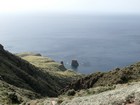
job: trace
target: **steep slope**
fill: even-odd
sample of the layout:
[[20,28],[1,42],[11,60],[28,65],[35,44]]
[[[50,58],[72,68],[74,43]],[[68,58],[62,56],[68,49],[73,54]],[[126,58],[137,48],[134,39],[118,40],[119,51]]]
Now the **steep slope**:
[[0,54],[0,74],[1,80],[2,80],[8,83],[17,87],[27,89],[33,91],[42,95],[43,96],[57,96],[58,94],[59,89],[61,88],[59,84],[55,81],[56,77],[50,76],[50,74],[46,72],[45,74],[43,71],[38,68],[32,65],[28,62],[12,54],[7,51],[4,50],[1,45]]
[[124,68],[120,69],[121,68],[115,68],[117,69],[104,73],[105,72],[100,72],[94,73],[78,80],[73,82],[74,83],[71,83],[67,86],[66,87],[63,91],[64,92],[69,91],[67,90],[73,89],[77,91],[77,90],[86,89],[87,89],[99,86],[107,86],[115,84],[120,84],[127,83],[133,81],[139,81],[140,79],[140,62],[135,64],[134,64]]
[[68,96],[56,98],[53,99],[47,98],[39,100],[33,100],[27,103],[33,104],[31,103],[35,103],[37,105],[52,105],[52,101],[53,101],[57,104],[54,105],[140,105],[140,82],[132,82],[132,83],[120,85],[121,84],[116,85],[116,88],[113,90],[102,92],[97,94],[93,94],[85,96],[79,97],[68,97]]
[[21,53],[15,54],[25,60],[29,61],[29,62],[37,67],[38,67],[46,71],[46,70],[49,71],[66,71],[67,69],[61,64],[56,62],[50,58],[42,56],[43,55],[39,54],[28,52],[24,52],[26,53]]
[[31,54],[24,53],[15,55],[5,50],[4,49],[2,45],[0,45],[0,104],[4,104],[4,105],[8,104],[8,105],[16,103],[17,104],[27,101],[31,99],[40,98],[46,96],[52,97],[56,97],[60,94],[60,90],[66,86],[70,82],[76,79],[81,77],[82,75],[70,70],[66,70],[66,68],[62,65],[61,64],[54,61],[49,58],[41,56],[40,54]]
[[29,53],[25,52],[27,53],[22,53],[16,54],[16,55],[29,62],[33,65],[41,69],[43,71],[41,72],[48,73],[53,77],[56,77],[53,79],[57,81],[57,83],[61,86],[56,86],[62,88],[63,88],[71,82],[80,78],[84,76],[83,75],[72,70],[68,70],[64,67],[65,66],[61,64],[57,62],[56,62],[50,58],[42,56],[41,55],[41,54],[30,53],[28,52]]
[[9,84],[5,82],[0,80],[0,104],[5,105],[15,104],[19,104],[21,103],[31,101],[29,100],[39,98],[42,97],[38,94],[29,90],[23,89],[24,88],[19,88],[15,86]]
[[136,83],[121,85],[122,86],[116,86],[119,87],[114,90],[108,91],[94,95],[87,96],[81,97],[76,97],[70,100],[66,100],[59,105],[140,105],[140,82],[136,82]]
[[111,71],[104,73],[98,72],[87,76],[74,82],[69,84],[63,91],[65,94],[62,95],[57,98],[53,99],[46,98],[39,100],[35,100],[28,102],[30,103],[34,102],[38,105],[43,104],[43,105],[47,104],[48,105],[52,105],[52,101],[56,101],[56,105],[140,105],[140,88],[139,90],[140,84],[140,62],[139,62],[137,63],[136,63],[127,67],[120,69],[121,68],[117,68]]

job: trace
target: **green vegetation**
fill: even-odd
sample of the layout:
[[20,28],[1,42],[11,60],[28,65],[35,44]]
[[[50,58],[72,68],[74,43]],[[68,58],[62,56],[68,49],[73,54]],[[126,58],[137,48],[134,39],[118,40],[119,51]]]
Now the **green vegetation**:
[[132,82],[139,81],[140,79],[140,62],[137,63],[132,65],[131,65],[127,67],[120,69],[121,68],[117,68],[111,71],[107,72],[97,72],[90,75],[88,75],[76,81],[75,81],[67,86],[63,91],[64,93],[68,91],[68,90],[75,89],[73,90],[78,91],[84,89],[95,88],[101,86],[111,86],[115,84],[122,84]]
[[79,91],[77,91],[75,96],[81,96],[79,97],[84,96],[90,95],[97,94],[107,91],[115,89],[116,86],[115,85],[113,86],[100,86],[95,88],[83,89]]
[[5,105],[13,104],[17,104],[29,101],[30,99],[34,99],[42,97],[40,95],[36,93],[22,88],[18,88],[5,82],[0,80],[0,103],[3,103]]
[[56,90],[60,89],[60,85],[53,79],[55,77],[50,76],[49,73],[44,73],[38,68],[32,65],[28,62],[16,56],[11,54],[11,53],[4,51],[2,52],[0,52],[0,57],[1,61],[0,65],[0,74],[3,80],[12,85],[22,88],[30,90],[40,94],[44,96],[56,96],[58,95],[58,91]]
[[[18,104],[25,100],[24,99],[24,97],[22,100],[22,97],[26,96],[24,91],[29,91],[31,97],[27,98],[30,100],[34,95],[34,98],[40,98],[46,96],[52,97],[56,97],[60,94],[60,90],[66,86],[70,82],[80,77],[81,77],[81,75],[69,70],[66,70],[64,66],[60,64],[53,61],[53,60],[42,57],[40,54],[34,54],[30,55],[29,53],[27,54],[19,54],[18,56],[11,54],[10,52],[4,50],[0,50],[0,83],[3,84],[8,84],[6,85],[0,85],[0,87],[1,93],[3,97],[0,97],[0,103],[14,104]],[[21,57],[24,57],[24,58],[32,60],[31,64],[26,60],[25,59],[24,61]],[[9,88],[10,85],[11,90],[8,90]],[[19,91],[14,91],[17,89]],[[19,56],[22,56],[20,57],[17,57]],[[5,96],[3,95],[4,93],[5,95]]]
[[47,103],[49,105],[52,99],[51,97],[56,97],[55,100],[57,101],[58,105],[62,103],[66,100],[70,100],[76,97],[89,96],[89,95],[98,94],[106,91],[113,90],[116,88],[117,84],[122,84],[140,81],[140,62],[121,69],[117,68],[111,71],[107,72],[98,72],[85,76],[71,70],[67,70],[62,64],[58,63],[51,59],[47,57],[44,57],[40,54],[28,53],[24,53],[16,54],[14,55],[9,52],[4,50],[2,46],[0,46],[0,104],[9,105],[17,105],[22,103],[22,105],[29,103],[33,104],[40,103],[43,105]]
[[68,90],[66,94],[66,95],[70,96],[74,96],[76,93],[74,89],[70,90]]
[[[83,77],[83,75],[72,70],[68,70],[61,64],[56,62],[50,58],[41,56],[42,55],[41,54],[37,54],[31,53],[27,52],[29,53],[25,53],[15,54],[17,55],[23,59],[29,62],[35,66],[41,69],[44,73],[48,73],[52,76],[54,80],[58,81],[60,84],[61,85],[65,87],[67,85],[71,82],[78,79],[79,78]],[[41,55],[39,56],[37,55]]]

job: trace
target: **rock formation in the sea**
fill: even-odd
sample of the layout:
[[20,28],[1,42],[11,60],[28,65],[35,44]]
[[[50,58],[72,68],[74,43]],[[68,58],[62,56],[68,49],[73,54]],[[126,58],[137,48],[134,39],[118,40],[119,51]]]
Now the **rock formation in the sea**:
[[64,62],[63,61],[59,62],[63,65],[64,65]]
[[78,61],[76,60],[72,60],[71,65],[72,67],[77,68],[79,65]]

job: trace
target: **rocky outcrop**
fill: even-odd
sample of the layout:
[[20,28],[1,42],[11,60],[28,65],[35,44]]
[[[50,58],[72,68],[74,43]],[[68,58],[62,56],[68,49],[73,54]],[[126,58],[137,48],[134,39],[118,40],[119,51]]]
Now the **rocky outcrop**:
[[96,73],[92,75],[87,76],[84,78],[82,78],[76,81],[71,83],[67,86],[65,88],[63,91],[64,92],[69,91],[67,90],[73,89],[77,91],[77,90],[86,89],[93,87],[94,85],[98,80],[99,79],[103,76],[103,73],[97,72],[99,73]]
[[79,65],[78,61],[76,60],[72,60],[71,65],[72,67],[77,68]]
[[69,90],[73,89],[77,91],[77,90],[86,89],[93,88],[91,87],[103,86],[115,84],[121,84],[128,83],[130,81],[136,81],[140,79],[140,62],[138,63],[137,63],[121,69],[119,68],[117,68],[111,71],[104,73],[106,72],[99,72],[91,74],[83,78],[79,78],[81,79],[75,81],[71,83],[62,90],[62,92],[65,92]]
[[64,62],[62,61],[61,60],[60,64],[64,65]]
[[4,48],[0,43],[0,50],[4,50]]

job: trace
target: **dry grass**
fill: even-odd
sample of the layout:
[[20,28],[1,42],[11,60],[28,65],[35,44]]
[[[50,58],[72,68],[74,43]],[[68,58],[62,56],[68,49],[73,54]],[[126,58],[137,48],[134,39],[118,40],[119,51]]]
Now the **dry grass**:
[[64,66],[57,62],[56,62],[50,58],[41,56],[38,56],[38,54],[32,53],[31,53],[27,52],[29,53],[25,53],[15,54],[21,57],[22,59],[26,60],[35,66],[41,68],[43,70],[45,71],[43,72],[48,72],[53,76],[55,76],[62,79],[66,79],[66,83],[68,80],[69,82],[79,78],[83,77],[83,75],[72,70],[67,70]]

